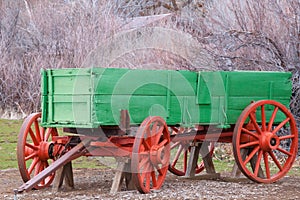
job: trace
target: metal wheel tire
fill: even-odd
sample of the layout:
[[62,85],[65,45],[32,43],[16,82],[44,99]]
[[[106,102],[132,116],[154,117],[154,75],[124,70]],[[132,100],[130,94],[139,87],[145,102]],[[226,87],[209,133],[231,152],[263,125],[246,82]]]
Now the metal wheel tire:
[[134,182],[137,189],[142,193],[148,193],[152,190],[158,190],[162,185],[165,179],[167,172],[169,163],[170,155],[170,137],[169,133],[168,128],[164,120],[160,117],[154,116],[155,117],[151,117],[146,118],[140,126],[137,132],[133,146],[132,159],[131,166],[133,182]]
[[[33,113],[27,117],[23,123],[18,136],[17,151],[17,157],[19,169],[22,178],[24,182],[28,181],[34,176],[35,176],[49,166],[49,163],[54,161],[54,158],[49,158],[49,154],[48,150],[51,144],[52,137],[58,135],[56,128],[49,128],[45,129],[39,125],[39,120],[41,117],[41,113]],[[40,189],[49,186],[52,182],[56,174],[52,173],[33,188]]]
[[[251,104],[244,110],[238,119],[234,130],[233,141],[233,149],[235,160],[243,174],[253,181],[261,183],[272,183],[283,177],[289,170],[292,166],[297,154],[298,144],[298,132],[295,121],[292,114],[290,112],[285,106],[278,102],[271,100],[262,100]],[[289,131],[283,135],[278,133],[284,127],[288,127]],[[283,145],[289,141],[289,148],[284,150]]]

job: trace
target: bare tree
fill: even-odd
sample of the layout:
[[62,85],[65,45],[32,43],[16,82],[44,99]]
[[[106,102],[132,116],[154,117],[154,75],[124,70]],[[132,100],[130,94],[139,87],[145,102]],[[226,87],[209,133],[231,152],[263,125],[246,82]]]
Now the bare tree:
[[[293,71],[294,89],[291,107],[296,116],[300,116],[297,102],[300,97],[299,91],[300,45],[300,4],[298,0],[276,1],[266,0],[259,1],[251,0],[226,0],[222,1],[186,0],[182,1],[168,0],[151,1],[147,0],[129,0],[125,1],[107,0],[74,1],[62,0],[57,1],[19,0],[14,1],[2,0],[0,6],[0,49],[1,53],[0,64],[0,109],[26,114],[40,110],[40,68],[82,67],[90,53],[105,45],[118,36],[120,32],[147,26],[153,31],[156,27],[170,29],[170,33],[177,32],[190,38],[190,46],[179,38],[173,45],[185,49],[173,51],[166,49],[142,49],[125,52],[110,63],[110,66],[117,67],[123,66],[132,68],[147,67],[154,63],[159,69],[169,65],[173,69],[202,70],[202,64],[207,57],[214,62],[206,61],[207,65],[211,65],[210,70],[220,69],[225,70],[270,70]],[[193,49],[205,52],[204,56],[193,56],[192,60],[189,56],[180,56],[180,50],[185,55]],[[150,19],[140,16],[150,16],[167,13],[171,14],[159,20]],[[121,42],[117,45],[127,45]]]

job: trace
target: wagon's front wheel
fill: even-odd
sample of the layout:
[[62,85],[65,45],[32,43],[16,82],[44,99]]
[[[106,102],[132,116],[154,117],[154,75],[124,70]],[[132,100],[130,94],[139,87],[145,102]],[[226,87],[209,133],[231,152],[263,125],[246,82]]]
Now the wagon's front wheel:
[[271,183],[283,177],[289,170],[292,166],[297,154],[298,144],[298,131],[293,116],[287,108],[282,104],[272,100],[262,100],[251,104],[242,112],[235,126],[233,138],[233,149],[235,160],[243,174],[253,181],[263,183]]
[[169,133],[168,128],[164,120],[160,117],[155,116],[153,117],[150,116],[143,121],[138,130],[136,135],[133,147],[131,168],[132,172],[132,177],[136,187],[141,193],[148,193],[152,190],[156,190],[161,187],[165,179],[167,172],[169,163],[170,155],[170,137]]
[[[39,121],[41,117],[41,113],[33,113],[27,117],[23,123],[18,137],[17,150],[17,155],[19,170],[22,178],[24,182],[28,181],[34,176],[35,176],[49,166],[49,162],[53,162],[54,160],[49,153],[51,153],[52,143],[51,144],[52,137],[58,135],[56,128],[49,128],[45,129],[39,125]],[[55,173],[52,173],[33,188],[40,189],[49,186],[52,182],[54,178]]]

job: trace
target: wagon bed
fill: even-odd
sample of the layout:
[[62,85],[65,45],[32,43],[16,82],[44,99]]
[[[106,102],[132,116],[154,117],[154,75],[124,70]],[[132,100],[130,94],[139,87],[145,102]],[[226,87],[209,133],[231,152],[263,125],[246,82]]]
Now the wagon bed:
[[96,128],[100,126],[107,126],[120,125],[120,110],[128,110],[131,124],[141,124],[144,119],[149,116],[160,116],[165,119],[168,125],[177,125],[189,127],[196,124],[207,125],[214,124],[226,127],[235,123],[243,110],[252,101],[267,99],[279,102],[288,107],[291,94],[291,73],[275,72],[236,71],[230,72],[225,71],[209,72],[176,71],[172,70],[136,70],[108,68],[93,68],[89,69],[57,69],[43,70],[42,75],[42,126],[49,127]]

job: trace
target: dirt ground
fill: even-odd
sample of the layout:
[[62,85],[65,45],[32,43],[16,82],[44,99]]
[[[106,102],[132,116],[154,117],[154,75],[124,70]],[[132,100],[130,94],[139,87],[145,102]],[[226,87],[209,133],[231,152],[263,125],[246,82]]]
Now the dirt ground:
[[[258,184],[251,181],[244,177],[232,179],[228,174],[221,174],[221,178],[214,180],[210,180],[201,178],[191,179],[187,179],[175,176],[169,173],[163,186],[160,191],[154,191],[149,194],[141,194],[136,191],[127,191],[123,190],[115,194],[110,194],[110,189],[114,175],[114,170],[82,169],[74,169],[74,173],[75,189],[69,190],[63,187],[60,192],[52,192],[51,187],[38,191],[36,190],[16,195],[18,200],[49,199],[61,200],[70,199],[78,199],[82,200],[89,199],[171,199],[300,199],[300,176],[287,176],[272,184]],[[0,170],[0,199],[14,199],[13,189],[19,187],[22,183],[19,173],[17,169]]]

